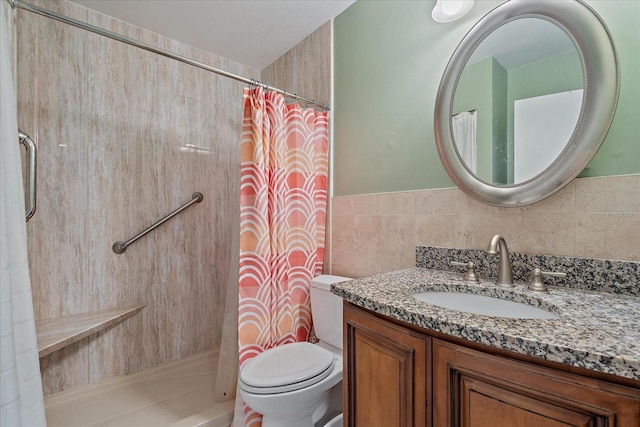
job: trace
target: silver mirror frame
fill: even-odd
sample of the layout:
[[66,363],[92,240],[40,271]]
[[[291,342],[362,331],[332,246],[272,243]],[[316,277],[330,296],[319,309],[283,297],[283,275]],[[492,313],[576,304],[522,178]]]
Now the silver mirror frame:
[[[571,182],[588,164],[596,154],[607,134],[617,106],[620,82],[618,59],[612,38],[605,24],[595,11],[580,0],[561,1],[553,0],[510,0],[497,6],[477,22],[465,36],[454,52],[445,69],[436,98],[434,116],[434,128],[436,144],[440,158],[448,174],[458,187],[470,197],[494,206],[513,207],[528,205],[550,196]],[[541,173],[528,181],[512,185],[497,186],[480,179],[467,168],[459,155],[452,135],[451,120],[455,91],[461,74],[469,58],[481,42],[492,32],[508,22],[522,18],[537,18],[546,20],[560,27],[573,41],[582,62],[584,85],[584,91],[581,111],[574,132],[559,157]]]

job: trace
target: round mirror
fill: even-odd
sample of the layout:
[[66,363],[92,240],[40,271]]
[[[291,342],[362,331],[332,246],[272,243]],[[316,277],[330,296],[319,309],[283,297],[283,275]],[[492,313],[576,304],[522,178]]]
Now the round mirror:
[[580,1],[526,1],[512,0],[502,4],[483,17],[469,32],[456,49],[445,70],[436,98],[434,128],[438,152],[447,172],[462,191],[479,200],[497,206],[521,206],[536,202],[558,191],[582,171],[597,152],[608,131],[616,106],[619,87],[618,65],[614,45],[607,28],[594,11]]

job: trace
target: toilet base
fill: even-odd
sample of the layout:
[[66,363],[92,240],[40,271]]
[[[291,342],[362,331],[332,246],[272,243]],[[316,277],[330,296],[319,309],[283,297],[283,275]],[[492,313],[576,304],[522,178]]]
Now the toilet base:
[[263,414],[262,423],[262,427],[314,427],[316,422],[322,418],[322,416],[328,411],[330,400],[330,394],[326,391],[321,398],[321,401],[316,403],[317,405],[316,409],[312,412],[293,415],[289,410],[281,413],[271,413]]
[[343,415],[344,414],[340,413],[329,421],[328,423],[323,425],[323,427],[343,427]]

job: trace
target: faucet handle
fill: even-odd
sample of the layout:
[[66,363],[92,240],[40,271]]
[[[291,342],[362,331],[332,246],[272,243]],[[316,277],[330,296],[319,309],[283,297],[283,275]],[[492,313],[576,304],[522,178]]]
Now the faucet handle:
[[566,277],[568,274],[561,272],[551,272],[543,271],[539,268],[535,267],[533,271],[533,277],[532,281],[528,287],[527,290],[531,292],[542,293],[548,293],[548,289],[544,283],[542,277],[543,275],[547,276],[558,277]]
[[464,277],[464,281],[472,283],[479,283],[480,281],[475,271],[475,263],[471,261],[465,262],[451,261],[450,265],[465,266],[467,267]]

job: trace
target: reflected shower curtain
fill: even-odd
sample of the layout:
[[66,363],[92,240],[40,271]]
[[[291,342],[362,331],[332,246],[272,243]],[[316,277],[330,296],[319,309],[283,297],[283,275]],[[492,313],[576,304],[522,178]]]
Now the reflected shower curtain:
[[476,141],[477,127],[477,111],[471,111],[457,114],[452,117],[452,129],[453,137],[460,155],[471,172],[477,173],[477,145]]
[[[322,271],[324,249],[328,162],[328,113],[302,108],[298,105],[286,105],[284,97],[276,92],[266,92],[261,88],[245,89],[241,155],[241,221],[238,336],[240,365],[265,350],[283,344],[307,340],[311,329],[310,281]],[[255,427],[261,425],[261,415],[245,407],[244,416],[247,426]]]
[[41,382],[27,253],[27,240],[25,220],[25,208],[18,138],[16,94],[10,58],[13,51],[10,46],[7,21],[11,17],[4,10],[9,7],[4,1],[0,8],[0,194],[0,425],[10,427],[37,427],[46,425]]

